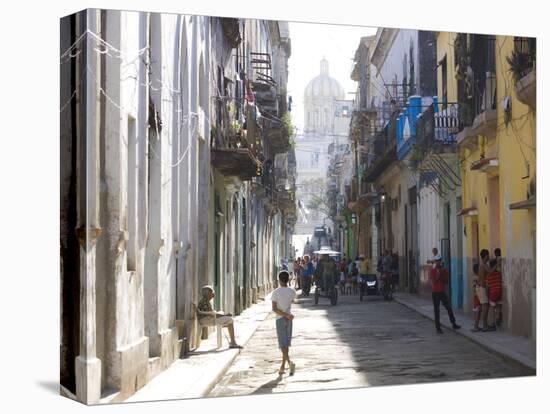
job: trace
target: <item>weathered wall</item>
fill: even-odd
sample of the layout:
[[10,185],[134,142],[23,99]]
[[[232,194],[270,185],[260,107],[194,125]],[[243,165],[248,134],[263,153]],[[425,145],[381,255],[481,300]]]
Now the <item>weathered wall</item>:
[[[514,333],[530,337],[534,337],[535,271],[535,209],[509,210],[509,204],[516,202],[526,200],[530,193],[530,184],[534,182],[536,169],[535,156],[535,114],[529,107],[518,101],[513,90],[514,83],[509,72],[506,57],[510,55],[513,48],[513,37],[497,36],[496,53],[497,99],[497,125],[495,138],[479,136],[477,149],[462,151],[463,201],[464,207],[476,206],[479,213],[477,219],[467,218],[467,248],[468,270],[477,259],[478,253],[475,248],[475,222],[478,221],[479,248],[490,248],[492,256],[494,247],[501,247],[504,260],[504,319],[505,327]],[[499,165],[495,176],[498,180],[498,203],[491,199],[492,195],[497,193],[490,191],[490,180],[495,179],[484,173],[470,170],[471,161],[480,159],[481,155],[488,157],[497,157]],[[505,97],[510,97],[511,108],[510,122],[506,122],[502,103]],[[495,209],[496,202],[499,207],[498,214]],[[495,241],[495,233],[501,236]]]

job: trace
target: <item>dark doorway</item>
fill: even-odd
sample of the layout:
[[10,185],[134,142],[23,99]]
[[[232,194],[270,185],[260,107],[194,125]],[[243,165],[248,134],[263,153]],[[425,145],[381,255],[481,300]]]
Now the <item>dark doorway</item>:
[[[79,137],[78,128],[82,118],[78,111],[85,113],[85,96],[81,96],[78,100],[73,98],[67,110],[70,110],[70,125],[61,123],[60,146],[60,165],[65,166],[61,169],[60,190],[60,217],[61,227],[60,235],[61,317],[60,379],[60,384],[73,393],[76,393],[75,372],[75,358],[79,355],[80,340],[80,248],[76,233],[77,221],[77,141]],[[61,19],[61,48],[65,49],[75,42],[79,34],[85,30],[85,12],[77,14]],[[70,84],[70,91],[75,91],[77,87],[77,58],[70,60],[70,71],[61,70],[61,85]],[[85,58],[85,51],[79,54],[81,68],[86,65]],[[81,171],[85,171],[85,166],[80,166]],[[68,175],[68,179],[63,178],[64,173]]]
[[454,275],[452,271],[451,260],[450,237],[450,204],[446,203],[444,207],[444,236],[441,240],[441,255],[443,259],[444,266],[447,270],[449,275],[448,288],[448,296],[452,306],[452,286]]
[[221,230],[221,226],[220,222],[222,219],[223,215],[221,211],[220,198],[219,194],[215,192],[214,224],[214,251],[214,288],[215,294],[214,305],[215,309],[220,309],[221,291],[220,286],[221,266],[220,255],[222,239]]
[[242,259],[242,298],[241,303],[243,304],[243,308],[246,308],[248,304],[248,285],[247,281],[248,275],[248,253],[249,251],[247,247],[248,240],[247,235],[247,228],[248,230],[247,221],[247,215],[246,200],[243,196],[242,201],[242,247],[241,251]]

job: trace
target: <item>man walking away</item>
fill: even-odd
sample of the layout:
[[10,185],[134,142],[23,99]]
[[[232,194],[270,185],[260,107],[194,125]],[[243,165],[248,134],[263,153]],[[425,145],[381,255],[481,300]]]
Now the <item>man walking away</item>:
[[440,323],[440,304],[441,302],[446,310],[447,310],[453,329],[460,329],[460,325],[456,324],[456,320],[451,307],[447,296],[445,292],[445,286],[448,282],[448,272],[442,266],[442,260],[440,254],[434,257],[435,266],[430,273],[430,277],[432,284],[432,297],[434,309],[435,325],[437,333],[442,334],[443,332]]
[[282,353],[282,362],[278,374],[283,375],[285,368],[285,364],[287,361],[290,369],[290,375],[293,375],[295,371],[295,364],[290,360],[289,353],[289,348],[291,344],[293,320],[294,316],[290,312],[291,305],[296,296],[296,292],[288,286],[289,275],[287,271],[281,271],[278,276],[279,284],[281,286],[274,290],[271,297],[272,303],[272,309],[278,316],[276,320],[276,328],[279,347]]

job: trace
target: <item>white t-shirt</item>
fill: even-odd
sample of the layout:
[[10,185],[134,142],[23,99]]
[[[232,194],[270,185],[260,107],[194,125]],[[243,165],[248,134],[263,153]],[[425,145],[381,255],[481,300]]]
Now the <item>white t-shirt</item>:
[[[286,313],[290,312],[291,305],[293,301],[296,296],[296,291],[289,287],[279,287],[274,290],[271,296],[271,300],[277,303],[277,308],[282,311]],[[282,318],[282,316],[278,315],[278,318]]]

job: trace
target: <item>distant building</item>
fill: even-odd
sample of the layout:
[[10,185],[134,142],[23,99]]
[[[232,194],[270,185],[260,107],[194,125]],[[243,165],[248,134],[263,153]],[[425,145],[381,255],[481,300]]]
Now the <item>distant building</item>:
[[329,75],[329,62],[323,58],[320,62],[320,73],[309,82],[304,92],[304,133],[296,136],[297,179],[298,197],[305,208],[306,214],[299,216],[295,231],[299,234],[312,234],[315,226],[322,226],[326,213],[319,211],[308,211],[307,206],[310,197],[310,189],[303,183],[310,180],[320,178],[326,181],[329,162],[329,145],[343,143],[347,141],[352,105],[352,100],[345,100],[344,90],[338,81]]

